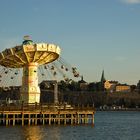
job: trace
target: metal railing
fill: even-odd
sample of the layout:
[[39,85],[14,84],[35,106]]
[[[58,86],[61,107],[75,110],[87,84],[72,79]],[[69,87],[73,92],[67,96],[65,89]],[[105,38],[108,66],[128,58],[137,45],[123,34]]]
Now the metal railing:
[[30,104],[25,104],[21,103],[23,104],[1,104],[0,107],[0,111],[61,111],[65,110],[70,111],[74,111],[78,110],[81,111],[85,111],[89,110],[94,111],[95,109],[94,107],[84,106],[73,106],[66,104],[36,104],[38,103]]

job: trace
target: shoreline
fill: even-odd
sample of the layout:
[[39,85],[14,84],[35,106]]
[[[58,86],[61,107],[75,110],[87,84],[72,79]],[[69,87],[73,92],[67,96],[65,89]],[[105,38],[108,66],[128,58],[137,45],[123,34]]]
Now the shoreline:
[[118,109],[102,109],[96,108],[96,111],[140,111],[140,108],[130,108]]

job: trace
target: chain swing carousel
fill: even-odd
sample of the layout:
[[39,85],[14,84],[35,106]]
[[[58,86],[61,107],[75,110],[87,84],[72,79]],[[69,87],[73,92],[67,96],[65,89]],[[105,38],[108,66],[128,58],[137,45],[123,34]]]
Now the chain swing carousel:
[[[25,36],[22,45],[19,45],[15,47],[8,49],[7,49],[0,53],[0,83],[1,87],[18,86],[16,85],[21,86],[20,92],[21,98],[20,97],[21,102],[28,103],[40,103],[40,92],[39,83],[40,83],[45,80],[53,81],[57,81],[61,79],[62,79],[67,82],[69,82],[73,79],[68,78],[72,76],[73,76],[77,78],[80,76],[75,67],[71,67],[71,65],[65,62],[65,60],[60,57],[60,50],[59,46],[53,44],[43,43],[35,43],[31,40],[29,36]],[[55,97],[57,96],[57,87],[54,91],[56,92]],[[54,102],[57,103],[59,99],[54,99]]]
[[[0,87],[3,88],[13,86],[20,86],[20,104],[16,105],[8,105],[0,106],[0,125],[14,125],[18,124],[25,125],[34,125],[43,124],[41,125],[50,124],[48,125],[55,124],[90,124],[94,125],[94,108],[79,108],[74,107],[70,108],[65,107],[65,104],[61,109],[61,106],[57,104],[58,100],[57,94],[54,93],[54,106],[45,105],[40,104],[40,89],[39,84],[43,81],[48,80],[53,81],[51,80],[57,81],[62,79],[68,83],[72,81],[70,75],[76,78],[80,77],[76,67],[72,67],[63,60],[60,56],[60,50],[59,46],[53,44],[43,43],[35,43],[31,40],[29,36],[25,36],[22,44],[9,49],[7,49],[0,53]],[[56,87],[54,91],[58,91]]]

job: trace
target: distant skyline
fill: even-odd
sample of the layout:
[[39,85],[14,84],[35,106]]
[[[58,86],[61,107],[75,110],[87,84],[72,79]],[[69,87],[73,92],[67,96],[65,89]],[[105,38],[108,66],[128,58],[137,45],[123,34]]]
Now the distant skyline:
[[62,56],[66,61],[72,65],[77,67],[80,73],[84,76],[84,80],[88,82],[95,82],[100,80],[103,69],[105,73],[105,78],[109,80],[116,80],[122,83],[135,84],[140,80],[140,67],[139,63],[140,55],[140,0],[23,0],[25,1],[17,0],[0,0],[0,15],[1,19],[0,26],[0,52],[7,48],[14,47],[14,46],[22,43],[23,37],[25,35],[30,35],[34,42],[45,42],[52,43],[56,44],[60,46],[62,50]]

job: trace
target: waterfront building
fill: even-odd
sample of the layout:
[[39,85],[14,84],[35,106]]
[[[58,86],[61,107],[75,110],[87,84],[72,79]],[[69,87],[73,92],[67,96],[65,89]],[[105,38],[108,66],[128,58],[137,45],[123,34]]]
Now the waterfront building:
[[113,92],[130,92],[131,90],[131,86],[126,84],[121,84],[117,81],[105,80],[104,74],[104,70],[102,73],[101,82],[101,86],[103,84],[104,85],[104,89],[107,91],[112,93]]
[[130,92],[131,91],[131,87],[129,85],[125,84],[120,84],[116,85],[116,92]]
[[112,81],[106,80],[104,84],[104,88],[108,91],[112,92],[115,91],[116,86],[118,83],[118,81]]
[[112,92],[130,92],[131,90],[131,89],[130,85],[125,84],[121,84],[117,82],[119,81],[107,81],[104,83],[104,87],[107,91]]
[[81,76],[81,80],[79,81],[78,82],[81,90],[87,90],[88,88],[88,84],[83,78],[83,76]]

